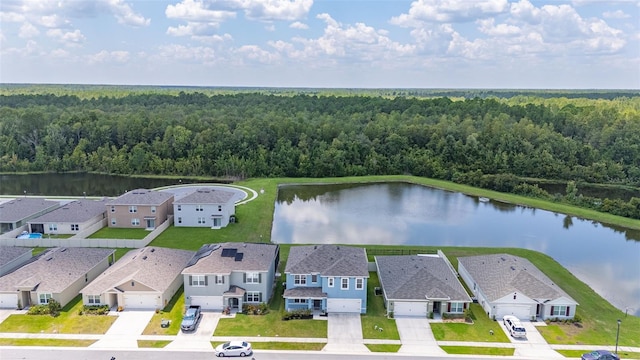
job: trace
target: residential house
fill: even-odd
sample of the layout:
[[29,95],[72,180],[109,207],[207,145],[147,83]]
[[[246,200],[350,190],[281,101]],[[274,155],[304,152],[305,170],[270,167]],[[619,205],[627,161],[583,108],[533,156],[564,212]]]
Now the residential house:
[[375,256],[375,262],[387,313],[396,317],[405,316],[426,317],[432,314],[462,314],[469,306],[471,299],[459,281],[453,268],[442,252],[432,255],[388,256]]
[[268,302],[273,294],[276,270],[279,262],[279,246],[274,244],[256,243],[224,243],[220,244],[207,244],[202,246],[183,271],[185,300],[186,305],[199,305],[205,310],[242,309],[244,303],[254,304]]
[[51,201],[39,198],[34,198],[23,197],[0,203],[0,233],[4,233],[18,228],[26,224],[30,220],[56,208],[60,206],[60,203],[56,201]]
[[507,254],[493,254],[458,258],[458,272],[489,317],[493,319],[500,319],[505,315],[512,315],[523,320],[539,318],[544,319],[572,319],[575,315],[576,308],[579,304],[528,260],[524,258]]
[[79,199],[70,202],[52,211],[28,221],[30,231],[34,233],[51,234],[76,234],[92,225],[106,218],[106,207],[107,199],[98,200]]
[[310,246],[292,246],[290,251],[285,269],[286,281],[286,290],[284,291],[285,307],[287,311],[299,309],[307,309],[318,310],[333,313],[366,313],[367,303],[367,282],[369,277],[367,256],[364,248],[335,245],[314,245]]
[[163,192],[144,189],[136,189],[128,192],[106,203],[108,223],[108,227],[129,228],[143,228],[149,230],[153,230],[159,225],[163,223],[172,212],[173,193],[167,192]]
[[[32,250],[34,249],[24,247],[4,246],[0,246],[0,277],[16,269],[23,265],[27,262],[32,259]],[[0,302],[2,301],[0,298]]]
[[2,300],[2,307],[14,309],[39,304],[47,304],[50,299],[54,299],[64,306],[77,296],[82,288],[109,267],[114,260],[115,250],[100,248],[83,248],[71,247],[69,248],[53,248],[46,250],[30,262],[0,278],[0,296]]
[[234,221],[235,215],[235,192],[212,188],[200,188],[185,196],[173,202],[174,222],[174,226],[193,227],[209,227],[212,229],[218,229],[227,226],[230,221]]
[[113,265],[81,290],[84,305],[107,305],[111,308],[136,309],[163,309],[183,284],[181,272],[196,252],[191,251],[156,247],[146,247],[129,251]]

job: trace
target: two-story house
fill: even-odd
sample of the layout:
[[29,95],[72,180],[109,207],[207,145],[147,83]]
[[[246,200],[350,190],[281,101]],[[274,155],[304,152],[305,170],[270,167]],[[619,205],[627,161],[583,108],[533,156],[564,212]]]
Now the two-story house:
[[175,200],[173,204],[174,218],[174,225],[178,227],[209,227],[213,229],[218,229],[228,225],[235,215],[235,204],[234,200],[235,192],[211,188],[201,188],[179,199]]
[[108,226],[120,228],[143,228],[148,230],[152,230],[165,221],[174,208],[170,207],[175,196],[169,192],[163,192],[144,189],[136,189],[128,192],[106,203],[107,210]]
[[367,282],[369,277],[367,256],[364,248],[352,247],[337,245],[313,245],[311,246],[297,246],[291,247],[285,269],[286,281],[286,290],[284,291],[285,307],[287,311],[299,309],[308,309],[324,311],[330,313],[366,313],[367,301]]
[[184,279],[185,305],[200,305],[204,310],[241,309],[244,303],[256,304],[269,301],[273,293],[276,269],[279,262],[279,246],[274,244],[256,243],[223,243],[203,245],[182,272]]

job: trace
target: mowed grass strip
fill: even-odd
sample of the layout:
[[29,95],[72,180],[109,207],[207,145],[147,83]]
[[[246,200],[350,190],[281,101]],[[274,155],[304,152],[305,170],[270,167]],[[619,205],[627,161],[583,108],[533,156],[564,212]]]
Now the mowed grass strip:
[[91,345],[98,340],[65,339],[44,339],[22,338],[0,338],[0,346],[31,346],[54,347],[87,347]]
[[[323,349],[326,343],[307,342],[255,342],[255,341],[251,343],[252,349],[257,350],[289,350],[312,351],[319,351]],[[214,347],[218,345],[218,342]]]
[[220,319],[213,336],[250,336],[273,337],[294,337],[317,338],[327,338],[327,320],[295,320],[283,321],[280,313],[272,312],[266,315],[252,315],[236,314],[235,318],[224,318]]
[[105,227],[90,235],[89,238],[100,239],[129,239],[138,240],[142,239],[148,235],[150,232],[144,229],[118,228],[117,228]]
[[164,340],[137,340],[138,346],[140,348],[163,348],[167,346],[172,341]]
[[40,315],[12,314],[0,324],[0,332],[21,333],[45,333],[52,334],[56,333],[65,334],[104,334],[115,321],[117,317],[106,315],[78,315],[83,306],[81,299],[81,295],[79,295],[63,308],[59,316],[55,317],[48,315]]
[[365,344],[365,345],[370,351],[375,352],[397,353],[401,346],[402,345],[391,344]]
[[496,321],[489,319],[479,304],[471,304],[470,310],[472,314],[473,324],[455,322],[431,323],[430,325],[436,340],[441,341],[463,341],[496,342],[509,342],[509,340]]
[[487,347],[447,346],[440,346],[444,351],[449,354],[455,354],[478,355],[503,356],[513,356],[515,349],[513,348],[503,348]]
[[375,296],[375,288],[380,286],[379,278],[376,272],[370,272],[367,287],[367,310],[366,314],[361,316],[361,324],[364,339],[385,339],[398,340],[400,339],[395,320],[387,318],[384,306],[384,300],[382,296]]
[[[555,350],[560,354],[568,358],[580,358],[582,354],[588,353],[594,350]],[[618,350],[618,354],[621,359],[640,359],[640,353],[634,352],[627,352]]]

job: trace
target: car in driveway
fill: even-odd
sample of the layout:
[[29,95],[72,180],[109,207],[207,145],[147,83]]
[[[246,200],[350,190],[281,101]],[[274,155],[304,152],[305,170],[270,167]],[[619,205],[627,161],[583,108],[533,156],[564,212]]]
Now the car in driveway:
[[582,360],[618,360],[621,358],[616,354],[606,350],[597,350],[587,353],[583,354],[581,357]]
[[251,343],[243,341],[231,341],[226,343],[218,345],[215,349],[215,355],[218,357],[241,356],[239,357],[249,356],[253,354]]
[[201,317],[202,317],[201,310],[200,306],[190,306],[185,313],[182,320],[181,325],[181,330],[185,332],[189,331],[193,331],[196,329]]
[[503,323],[506,327],[510,335],[515,338],[519,337],[520,338],[526,338],[526,329],[522,325],[519,320],[519,319],[514,316],[510,315],[505,315],[503,318]]

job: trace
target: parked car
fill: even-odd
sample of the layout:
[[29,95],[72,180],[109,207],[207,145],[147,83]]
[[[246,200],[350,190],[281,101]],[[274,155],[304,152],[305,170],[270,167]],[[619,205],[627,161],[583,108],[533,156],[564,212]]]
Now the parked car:
[[251,343],[242,341],[232,341],[217,346],[215,349],[215,355],[219,357],[232,356],[241,356],[239,357],[249,356],[253,354]]
[[196,329],[200,319],[202,315],[200,306],[190,306],[187,310],[183,317],[181,324],[181,331],[193,331]]
[[581,357],[582,360],[618,360],[621,358],[616,354],[606,350],[597,350],[587,353],[583,354]]
[[526,329],[522,325],[519,320],[519,319],[514,316],[510,315],[505,315],[503,318],[503,323],[506,327],[510,335],[515,338],[519,337],[526,338]]

